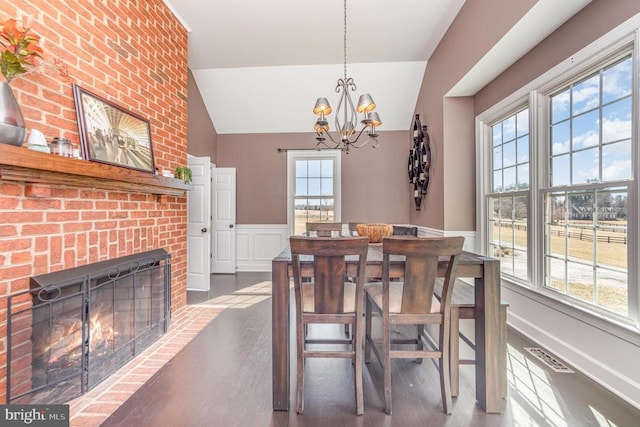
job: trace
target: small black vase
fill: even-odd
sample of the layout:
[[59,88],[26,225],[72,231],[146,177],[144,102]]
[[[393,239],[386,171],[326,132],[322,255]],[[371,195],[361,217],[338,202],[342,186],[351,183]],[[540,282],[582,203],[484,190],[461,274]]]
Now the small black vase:
[[5,81],[0,84],[0,143],[3,143],[18,146],[22,146],[25,138],[25,124],[16,99],[11,88]]

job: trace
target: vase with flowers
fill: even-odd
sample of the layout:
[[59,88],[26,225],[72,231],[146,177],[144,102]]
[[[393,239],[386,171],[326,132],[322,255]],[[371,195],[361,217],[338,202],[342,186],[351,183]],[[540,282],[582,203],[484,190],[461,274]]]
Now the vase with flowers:
[[38,65],[38,59],[42,57],[42,49],[39,44],[40,37],[32,33],[29,27],[14,19],[7,19],[0,22],[0,71],[5,79],[0,85],[0,142],[18,146],[22,146],[25,135],[25,126],[23,117],[10,85],[11,81],[22,74],[27,73],[29,69]]

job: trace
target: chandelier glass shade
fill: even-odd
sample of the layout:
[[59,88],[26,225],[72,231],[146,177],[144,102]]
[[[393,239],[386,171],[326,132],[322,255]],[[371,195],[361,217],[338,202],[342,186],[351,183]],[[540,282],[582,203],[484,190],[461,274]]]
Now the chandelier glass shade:
[[[312,112],[318,117],[314,126],[318,150],[322,148],[339,149],[348,153],[350,148],[360,148],[372,141],[372,148],[377,148],[378,143],[376,130],[382,123],[378,114],[373,111],[377,106],[370,94],[364,94],[359,97],[357,106],[354,105],[350,92],[357,90],[353,78],[347,77],[347,8],[344,0],[344,77],[338,79],[335,91],[340,94],[337,108],[335,114],[335,137],[331,134],[327,117],[334,111],[325,97],[318,98]],[[358,120],[358,112],[364,116],[360,122],[362,128],[357,132]],[[360,138],[365,132],[368,138],[359,142]]]

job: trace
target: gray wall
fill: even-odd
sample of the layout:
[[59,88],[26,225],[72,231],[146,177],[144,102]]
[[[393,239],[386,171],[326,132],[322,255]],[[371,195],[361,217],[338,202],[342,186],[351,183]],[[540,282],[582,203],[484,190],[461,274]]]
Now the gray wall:
[[[277,148],[315,148],[315,133],[271,134],[218,134],[217,166],[222,167],[237,167],[237,224],[286,224],[287,220],[287,170],[287,153],[277,153]],[[375,150],[369,145],[342,155],[342,221],[379,221],[391,223],[405,223],[409,222],[410,190],[407,173],[407,159],[410,142],[409,131],[380,132],[379,145]]]
[[207,111],[201,95],[191,71],[192,70],[188,70],[187,87],[188,94],[187,111],[187,153],[194,156],[199,157],[209,156],[212,162],[216,163],[217,151],[217,133],[210,117]]
[[423,124],[427,124],[433,151],[433,175],[422,211],[411,210],[410,222],[439,230],[456,231],[475,231],[475,152],[474,117],[470,99],[450,99],[445,96],[454,86],[511,28],[536,2],[535,0],[508,1],[502,0],[473,0],[465,3],[427,64],[415,111],[420,115]]

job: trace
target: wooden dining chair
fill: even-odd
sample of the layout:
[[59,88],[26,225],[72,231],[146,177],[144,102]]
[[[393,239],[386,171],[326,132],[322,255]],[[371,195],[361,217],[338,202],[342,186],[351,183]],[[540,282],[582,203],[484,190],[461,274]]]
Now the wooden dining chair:
[[[291,236],[290,241],[294,286],[296,317],[297,366],[296,408],[300,415],[304,411],[304,369],[306,357],[332,357],[353,359],[356,405],[356,413],[361,416],[364,412],[362,364],[363,329],[360,322],[363,318],[363,309],[365,270],[369,237],[309,237]],[[353,332],[350,339],[309,339],[305,333],[306,325],[315,323],[351,325]],[[357,256],[357,270],[349,273],[349,277],[355,277],[355,282],[345,282],[346,272],[345,256]],[[304,273],[301,264],[305,255],[310,257],[306,260],[312,264],[312,273]],[[334,344],[330,349],[317,349],[316,344]],[[346,344],[347,350],[335,350],[335,344]],[[303,276],[312,278],[311,282],[302,281]],[[313,349],[308,349],[307,344],[314,344]]]
[[338,235],[340,235],[342,231],[342,223],[326,222],[306,222],[306,229],[307,233],[315,232],[318,237],[331,237],[333,232],[337,232]]
[[[384,379],[385,413],[392,414],[391,365],[391,358],[438,358],[441,393],[444,413],[450,414],[452,406],[449,357],[450,337],[451,296],[456,277],[458,260],[464,241],[464,237],[423,238],[392,236],[383,240],[383,279],[381,283],[370,283],[365,286],[366,307],[365,312],[365,362],[370,362],[371,349],[383,367]],[[405,257],[404,275],[401,282],[389,282],[390,257],[401,256]],[[391,339],[391,330],[397,325],[415,325],[417,329],[417,338],[401,339]],[[434,297],[434,291],[438,268],[439,257],[447,257],[446,268],[440,300]],[[382,319],[382,342],[380,346],[371,335],[372,321],[372,310],[377,311]],[[439,325],[437,343],[427,337],[424,326],[428,324]],[[409,349],[399,346],[408,344],[416,349]],[[437,344],[436,348],[432,344]]]

